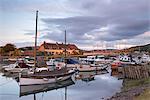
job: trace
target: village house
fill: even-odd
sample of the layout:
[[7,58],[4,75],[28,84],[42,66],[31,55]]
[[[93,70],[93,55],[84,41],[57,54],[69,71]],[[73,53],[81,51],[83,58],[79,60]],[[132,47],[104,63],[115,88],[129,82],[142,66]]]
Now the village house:
[[[30,46],[26,47],[19,48],[20,52],[21,50],[21,56],[28,56],[33,57],[34,55],[34,46]],[[44,54],[45,53],[38,50],[39,48],[39,46],[37,46],[37,56],[43,56]]]
[[110,55],[118,55],[119,54],[117,50],[92,50],[90,51],[86,51],[82,54],[87,56],[94,55],[107,55],[105,56]]
[[62,43],[56,43],[58,42],[54,43],[46,43],[44,40],[44,43],[40,45],[39,49],[38,50],[42,52],[46,52],[51,55],[60,55],[65,53],[65,49],[66,47],[67,54],[70,55],[79,54],[79,50],[75,44],[66,44],[66,45]]

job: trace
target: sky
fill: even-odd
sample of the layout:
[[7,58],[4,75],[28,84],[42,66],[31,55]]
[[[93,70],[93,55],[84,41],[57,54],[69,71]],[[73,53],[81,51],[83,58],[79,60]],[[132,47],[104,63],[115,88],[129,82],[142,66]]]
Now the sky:
[[14,43],[17,47],[30,46],[34,46],[35,26],[35,14],[37,9],[39,11],[38,22],[38,45],[42,44],[44,41],[49,42],[56,43],[56,42],[60,43],[64,42],[64,32],[66,29],[67,35],[67,43],[73,43],[77,45],[81,49],[89,50],[96,49],[121,49],[131,47],[131,46],[142,45],[150,43],[150,0],[0,0],[0,47],[8,43]]

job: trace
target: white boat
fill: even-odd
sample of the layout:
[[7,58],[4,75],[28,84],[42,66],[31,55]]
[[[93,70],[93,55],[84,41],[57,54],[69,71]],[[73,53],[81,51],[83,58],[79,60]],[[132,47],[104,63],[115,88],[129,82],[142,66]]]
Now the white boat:
[[[67,69],[71,70],[74,69],[72,70],[77,70],[82,72],[87,71],[92,71],[101,70],[106,68],[109,66],[102,66],[99,64],[95,65],[97,64],[81,64],[78,62],[76,62],[72,59],[67,59],[67,66],[66,64]],[[53,62],[55,63],[55,67],[56,69],[60,69],[64,67],[65,65],[65,63],[64,62],[56,61],[57,62]],[[71,63],[72,62],[74,63]]]
[[65,68],[60,68],[62,69],[57,70],[59,69],[52,70],[54,71],[43,70],[36,72],[38,71],[30,73],[27,75],[21,75],[19,78],[19,84],[20,86],[29,85],[36,85],[45,84],[57,82],[68,79],[68,78],[72,78],[70,77],[76,72],[73,70],[68,70]]
[[[130,55],[119,55],[119,59],[115,60],[118,61],[120,61],[121,64],[136,64],[135,60],[134,62],[132,56]],[[114,60],[114,62],[115,62],[115,61]]]
[[80,58],[79,60],[83,63],[91,64],[96,63],[97,64],[106,63],[110,63],[114,60],[110,59],[107,58],[106,60],[106,57],[103,55],[99,55],[95,56],[87,56],[87,58]]
[[12,64],[13,63],[17,61],[17,59],[15,58],[5,58],[7,59],[3,59],[3,61],[7,61]]
[[55,66],[55,62],[54,64],[55,60],[56,59],[48,59],[50,60],[46,61],[47,66]]
[[81,65],[77,67],[77,70],[80,72],[87,72],[94,71],[103,70],[103,68],[101,67],[97,67],[93,66],[93,67],[90,65]]
[[[80,64],[77,60],[71,59],[66,59],[67,65],[66,64],[67,69],[68,69],[72,70],[71,69],[77,70],[82,72],[85,71],[93,71],[106,69],[108,66],[105,64],[94,64],[96,63],[92,64]],[[55,66],[56,69],[60,69],[65,66],[65,63],[63,61],[59,60],[52,60],[55,62],[53,62]]]
[[68,60],[75,61],[71,59],[66,59],[67,61],[67,64],[65,64],[64,59],[50,59],[50,60],[46,62],[48,66],[49,65],[52,69],[61,69],[61,68],[66,66],[68,70],[69,69],[73,69],[78,67],[76,66],[79,66],[79,63],[75,62],[77,63],[69,63],[69,61]]
[[15,63],[16,64],[11,64],[3,66],[2,67],[3,70],[10,68],[15,68],[17,64]]
[[100,67],[101,69],[105,69],[109,67],[109,64],[90,64],[92,68],[93,67]]
[[36,85],[47,84],[51,83],[55,83],[61,81],[67,80],[67,79],[71,78],[72,74],[69,75],[60,77],[56,78],[58,77],[54,78],[56,77],[52,78],[38,78],[40,79],[36,78],[20,78],[19,80],[20,84],[19,82],[20,86]]
[[28,65],[23,61],[25,60],[22,59],[18,59],[14,64],[10,64],[6,66],[4,66],[2,67],[4,72],[18,73],[24,71],[22,70],[26,70],[32,67]]
[[34,58],[32,57],[27,56],[24,58],[24,62],[26,63],[26,65],[33,67],[34,65]]
[[28,68],[5,68],[5,72],[15,73],[19,73],[23,71],[24,70],[28,70]]
[[56,89],[66,87],[74,84],[74,81],[70,78],[67,79],[66,77],[66,81],[64,78],[64,80],[60,80],[56,82],[53,82],[52,84],[52,82],[48,84],[33,85],[20,86],[20,96],[23,96],[37,93],[44,92],[45,92]]

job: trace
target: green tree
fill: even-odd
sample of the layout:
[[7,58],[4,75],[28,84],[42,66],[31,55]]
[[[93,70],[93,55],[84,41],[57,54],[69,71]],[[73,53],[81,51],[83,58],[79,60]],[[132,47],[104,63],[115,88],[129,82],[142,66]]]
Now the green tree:
[[14,51],[16,47],[14,44],[11,44],[10,43],[6,44],[3,48],[4,52],[7,53],[11,51]]
[[21,55],[21,51],[19,49],[15,49],[13,52],[13,56],[20,56]]

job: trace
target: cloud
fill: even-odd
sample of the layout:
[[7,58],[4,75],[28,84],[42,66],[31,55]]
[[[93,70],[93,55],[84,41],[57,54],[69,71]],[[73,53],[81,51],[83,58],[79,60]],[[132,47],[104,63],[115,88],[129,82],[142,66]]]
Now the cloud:
[[62,34],[56,32],[58,31],[62,31],[61,32],[66,29],[67,31],[68,36],[68,41],[70,42],[74,42],[80,44],[84,44],[88,43],[93,45],[95,41],[113,41],[125,39],[130,39],[134,37],[150,30],[149,16],[148,11],[149,13],[149,7],[148,2],[147,0],[139,1],[131,0],[121,1],[121,2],[117,0],[116,1],[106,0],[108,1],[103,0],[99,1],[92,0],[94,1],[88,0],[86,2],[81,0],[80,4],[72,1],[68,3],[74,8],[80,9],[82,13],[83,12],[85,11],[84,15],[77,16],[64,18],[43,18],[41,19],[49,29],[52,25],[53,26],[55,31],[52,30],[54,29],[50,29],[51,31],[51,36],[50,34],[46,34],[43,38],[47,38],[47,37],[55,40],[62,41],[62,40],[58,38],[61,37],[65,34],[61,33]]
[[[40,34],[42,34],[39,38],[45,40],[43,39],[48,39],[52,41],[64,42],[64,30],[67,30],[67,42],[71,43],[75,43],[78,45],[87,47],[88,46],[92,47],[92,45],[98,44],[104,47],[107,47],[107,46],[112,47],[111,42],[114,46],[117,42],[122,42],[123,40],[132,41],[132,43],[128,43],[128,45],[132,44],[133,45],[137,45],[136,41],[138,41],[139,37],[140,36],[144,36],[142,35],[146,32],[150,31],[150,13],[149,15],[150,9],[150,1],[148,0],[93,0],[57,0],[53,1],[49,0],[31,0],[27,1],[15,0],[14,1],[2,0],[3,6],[2,4],[1,9],[4,11],[32,11],[36,9],[40,9],[40,16],[39,14],[40,21],[42,24],[42,29],[40,30]],[[32,35],[33,32],[28,31],[24,33],[26,34],[24,35]],[[144,43],[148,43],[150,41],[147,39],[145,39]],[[103,46],[102,42],[106,44]],[[12,8],[13,9],[8,9],[8,8]],[[141,43],[144,41],[140,41]],[[144,38],[140,39],[141,40]]]

